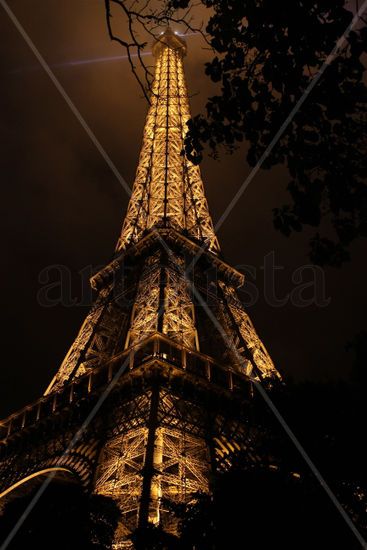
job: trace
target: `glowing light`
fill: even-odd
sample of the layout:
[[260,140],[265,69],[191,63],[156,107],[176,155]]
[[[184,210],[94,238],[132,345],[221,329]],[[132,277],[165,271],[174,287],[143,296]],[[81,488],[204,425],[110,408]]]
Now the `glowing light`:
[[199,167],[192,164],[182,152],[190,114],[190,109],[183,67],[183,58],[186,49],[184,44],[178,48],[176,40],[167,34],[165,43],[157,42],[154,51],[157,56],[155,76],[152,88],[151,104],[146,121],[140,158],[132,193],[117,249],[121,250],[130,244],[139,240],[145,231],[159,225],[187,231],[190,236],[206,244],[212,252],[219,253],[219,248],[209,211]]
[[59,472],[65,472],[72,475],[72,471],[66,468],[62,467],[50,467],[33,473],[23,478],[9,487],[4,491],[0,495],[0,499],[2,498],[11,492],[35,478],[43,476],[50,473]]
[[177,32],[174,34],[176,34],[181,37],[185,38],[189,36],[198,36],[202,34],[199,32],[195,32],[181,33]]
[[[126,215],[116,250],[121,251],[138,242],[150,231],[157,227],[163,227],[185,233],[190,238],[203,243],[213,254],[218,254],[220,250],[209,211],[199,167],[192,164],[182,152],[190,114],[190,110],[182,60],[186,50],[184,43],[178,47],[175,37],[167,35],[165,42],[157,41],[152,51],[157,58],[150,107],[147,115],[138,167]],[[176,271],[168,266],[166,274],[165,307],[160,331],[173,340],[193,350],[198,350],[198,339],[193,304],[185,282]],[[125,342],[125,348],[132,346],[158,331],[159,290],[161,274],[160,259],[152,256],[142,271],[133,312]],[[61,387],[78,365],[77,377],[106,358],[102,342],[97,333],[93,336],[95,328],[104,312],[104,307],[94,307],[88,315],[75,342],[66,357],[48,391],[53,391]],[[279,377],[270,357],[258,336],[234,289],[223,282],[219,282],[227,299],[230,312],[237,324],[241,334],[248,346],[253,352],[253,360],[264,376]],[[79,365],[80,349],[89,348],[89,359]],[[110,287],[106,286],[101,291],[97,301],[97,305],[106,299]],[[243,364],[247,361],[248,370],[242,364],[242,372],[248,376],[252,375],[252,364],[244,357]],[[85,63],[92,60],[82,60],[73,64]],[[222,311],[224,317],[229,315],[229,311]],[[102,62],[111,58],[99,58]],[[177,254],[175,261],[180,262]]]
[[[77,60],[73,60],[60,63],[50,64],[50,68],[65,68],[81,66],[86,65],[91,65],[99,63],[105,63],[118,61],[130,59],[128,55],[124,54],[125,55],[109,56],[93,58],[89,58]],[[28,72],[41,70],[41,68],[38,64],[34,66],[26,67],[21,67],[12,71],[14,73]],[[148,51],[144,51],[146,52],[141,52],[140,56],[143,57],[152,55],[152,52]],[[133,53],[130,57],[134,58],[138,57],[138,53]]]
[[[52,65],[52,67],[59,67],[57,68],[72,66],[76,66],[93,64],[100,63],[111,62],[128,59],[130,57],[126,54],[124,55],[112,56],[100,57],[98,58],[84,59],[66,62]],[[140,56],[146,56],[151,55],[151,52],[141,52]],[[134,53],[130,56],[134,58],[138,57],[138,53]]]
[[[117,406],[113,432],[103,444],[95,479],[95,492],[116,498],[120,508],[121,520],[114,548],[129,548],[125,543],[130,531],[136,528],[138,515],[146,508],[151,522],[158,523],[167,513],[161,502],[172,499],[178,502],[187,502],[195,493],[209,491],[208,477],[211,465],[207,440],[199,415],[205,408],[191,402],[162,382],[159,387],[142,385],[142,391],[127,395]],[[194,302],[185,275],[186,259],[183,251],[178,250],[179,243],[168,259],[163,259],[159,250],[148,251],[132,286],[134,301],[132,311],[124,309],[120,302],[112,298],[125,282],[117,283],[115,278],[105,280],[96,301],[46,394],[63,389],[65,383],[87,373],[88,387],[78,386],[84,391],[99,390],[98,384],[104,384],[101,366],[108,366],[108,373],[112,375],[110,358],[117,352],[129,360],[131,369],[143,366],[149,368],[150,350],[167,361],[189,367],[185,358],[200,355]],[[217,265],[222,262],[217,255],[220,251],[210,215],[199,168],[191,163],[182,153],[190,112],[182,59],[186,51],[185,43],[167,33],[164,40],[155,42],[154,53],[157,58],[150,106],[145,124],[142,148],[132,193],[117,250],[122,250],[140,241],[157,227],[168,228],[170,234],[177,232],[193,243],[201,242],[206,245]],[[236,290],[226,279],[217,282],[221,297],[214,306],[230,340],[235,334],[240,353],[251,353],[253,361],[264,376],[279,376],[239,299]],[[230,465],[232,453],[247,448],[222,435],[214,437],[216,455],[223,457],[224,468]],[[126,55],[76,60],[53,66],[69,67],[127,59]],[[93,436],[89,445],[79,447],[87,459],[97,451],[98,436]],[[36,476],[54,470],[69,471],[64,468],[53,467],[33,474],[12,486],[7,492]],[[82,394],[73,385],[68,388],[70,404]],[[206,365],[206,372],[215,372],[204,357],[190,364]],[[112,276],[119,264],[116,260],[103,270]],[[55,392],[53,402],[66,404]],[[242,337],[245,347],[233,328],[234,322]],[[159,360],[154,367],[164,368],[164,362]],[[200,429],[190,434],[190,424]],[[221,415],[215,430],[222,429]],[[241,429],[247,445],[246,426]],[[146,481],[151,494],[145,495]],[[231,390],[235,378],[230,374]],[[127,351],[122,351],[124,337]],[[163,428],[161,417],[167,424]],[[151,335],[150,342],[143,341]]]

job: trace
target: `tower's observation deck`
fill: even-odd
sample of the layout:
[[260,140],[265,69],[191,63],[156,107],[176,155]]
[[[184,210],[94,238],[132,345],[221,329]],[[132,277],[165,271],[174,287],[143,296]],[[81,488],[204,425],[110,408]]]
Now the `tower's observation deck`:
[[[91,282],[99,292],[99,296],[47,392],[60,389],[67,381],[80,376],[110,359],[114,355],[156,334],[162,334],[195,351],[218,354],[219,361],[231,355],[241,372],[249,374],[254,370],[266,377],[279,375],[237,296],[236,288],[243,283],[243,276],[223,261],[209,211],[199,167],[190,162],[184,153],[184,141],[190,116],[189,103],[183,68],[183,58],[186,53],[186,43],[168,28],[157,40],[152,49],[156,58],[155,78],[152,87],[151,102],[145,123],[142,146],[137,171],[120,237],[116,249],[116,259],[98,274]],[[227,352],[217,352],[222,346],[222,336],[216,331],[216,343],[206,347],[207,331],[213,332],[213,328],[199,328],[202,307],[195,305],[193,286],[205,294],[212,293],[217,301],[212,313],[221,323],[229,344]],[[233,355],[234,346],[242,358],[239,364],[238,354]],[[123,304],[115,299],[116,294],[123,297]],[[213,270],[208,280],[207,270]],[[215,280],[209,281],[215,271]],[[132,275],[127,276],[126,267]],[[131,261],[135,266],[131,272]]]

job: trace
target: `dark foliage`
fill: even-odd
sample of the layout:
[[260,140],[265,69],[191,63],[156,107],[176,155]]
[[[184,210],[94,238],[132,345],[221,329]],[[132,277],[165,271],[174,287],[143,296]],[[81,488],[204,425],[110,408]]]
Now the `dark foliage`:
[[[255,399],[252,412],[259,422],[267,427],[263,437],[257,440],[256,451],[251,453],[257,460],[249,459],[249,451],[238,456],[230,471],[220,474],[213,480],[212,496],[200,494],[187,505],[170,505],[179,520],[179,535],[177,539],[164,533],[160,527],[152,527],[140,533],[138,550],[223,550],[241,548],[255,550],[278,548],[294,550],[334,548],[351,550],[360,548],[360,544],[283,430],[260,399]],[[364,402],[360,397],[358,386],[343,384],[294,384],[290,383],[273,388],[271,397],[363,537],[367,534],[366,512],[367,501],[365,465],[366,455],[362,440],[364,428]]]
[[196,503],[187,508],[181,521],[181,547],[186,550],[224,550],[228,548],[247,548],[263,550],[267,548],[274,548],[306,550],[310,548],[321,549],[330,547],[356,549],[360,546],[333,507],[332,503],[318,490],[310,484],[277,471],[259,469],[252,471],[236,470],[222,475],[218,480],[212,497],[200,496]]
[[[345,0],[318,0],[314,1],[286,0],[279,3],[272,0],[202,0],[202,4],[213,11],[207,26],[208,38],[216,56],[206,66],[206,73],[220,88],[219,93],[208,99],[205,115],[196,116],[190,123],[190,131],[186,141],[186,153],[195,162],[201,162],[203,148],[206,144],[215,155],[222,144],[230,151],[242,140],[249,141],[248,162],[254,167],[261,159],[263,168],[269,168],[277,164],[285,164],[292,178],[287,187],[292,202],[274,209],[274,226],[286,236],[307,226],[320,227],[311,240],[310,259],[319,264],[340,265],[349,258],[349,244],[358,237],[367,237],[367,144],[366,129],[367,89],[363,82],[364,66],[362,62],[367,46],[367,34],[366,21],[361,18],[353,31],[348,34],[337,53],[268,156],[262,157],[278,131],[326,60],[352,20],[353,14],[345,8]],[[191,5],[190,0],[170,0],[174,8],[186,8]]]
[[363,399],[367,385],[367,331],[362,329],[347,346],[348,351],[352,352],[354,356],[351,376],[359,391],[361,400]]
[[[206,65],[205,72],[217,87],[218,93],[207,99],[206,115],[198,115],[191,120],[185,146],[187,156],[195,163],[201,162],[204,147],[208,146],[215,157],[220,146],[231,152],[244,139],[249,143],[247,159],[252,167],[259,163],[264,170],[280,164],[287,167],[291,179],[287,186],[291,202],[273,209],[275,228],[287,236],[308,226],[316,228],[310,242],[310,257],[317,264],[339,266],[350,258],[350,244],[356,239],[367,235],[367,142],[366,129],[367,89],[363,82],[364,65],[367,42],[366,18],[361,15],[351,31],[346,33],[353,19],[352,8],[356,11],[361,7],[359,1],[333,0],[284,0],[280,3],[273,0],[166,0],[159,2],[148,0],[142,4],[123,0],[106,0],[106,16],[109,35],[126,49],[132,70],[147,98],[153,73],[140,56],[147,44],[146,36],[154,37],[169,22],[178,25],[186,31],[200,33],[213,52],[213,57]],[[124,39],[112,31],[112,6],[118,6],[127,23],[127,35]],[[207,8],[208,22],[205,30],[195,17],[195,9]],[[140,78],[132,56],[134,52],[144,76]],[[318,82],[308,89],[315,76]]]
[[137,528],[133,534],[132,539],[135,550],[177,550],[181,548],[180,541],[177,537],[166,532],[164,530],[161,526],[148,525],[146,528]]
[[[340,383],[315,383],[293,384],[289,382],[287,386],[276,390],[273,399],[300,441],[353,521],[366,536],[367,532],[366,514],[367,510],[367,480],[365,466],[367,458],[363,438],[366,408],[364,395],[365,387],[355,377],[355,384]],[[297,469],[306,473],[305,464],[298,454],[300,460],[296,464]]]
[[[88,495],[77,485],[66,485],[59,483],[51,483],[39,500],[8,547],[10,550],[32,548],[39,550],[104,550],[110,550],[114,534],[120,514],[117,506],[113,500],[100,495]],[[15,525],[33,498],[34,492],[26,496],[15,499],[9,502],[0,518],[0,541],[3,542]]]

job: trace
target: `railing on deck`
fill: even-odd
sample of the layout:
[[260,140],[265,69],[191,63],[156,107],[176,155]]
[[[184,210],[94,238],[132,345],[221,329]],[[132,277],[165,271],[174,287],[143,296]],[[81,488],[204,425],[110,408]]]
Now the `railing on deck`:
[[250,381],[243,375],[237,373],[232,369],[221,366],[208,356],[188,349],[159,334],[155,334],[109,360],[104,366],[94,369],[69,383],[61,390],[41,398],[37,401],[0,422],[0,440],[3,440],[27,427],[35,424],[60,411],[74,402],[86,397],[91,393],[108,384],[119,371],[126,360],[126,368],[123,372],[128,372],[152,361],[159,361],[183,370],[210,383],[230,391],[244,398],[249,397],[251,389]]

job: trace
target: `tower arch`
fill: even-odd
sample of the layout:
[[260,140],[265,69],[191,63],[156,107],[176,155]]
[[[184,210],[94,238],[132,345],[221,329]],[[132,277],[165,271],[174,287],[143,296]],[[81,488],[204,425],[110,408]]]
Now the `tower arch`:
[[52,477],[52,481],[60,482],[81,483],[81,480],[76,472],[69,468],[58,466],[53,466],[37,470],[23,477],[5,489],[0,494],[0,504],[3,498],[6,502],[10,498],[21,496],[30,492],[36,487]]

